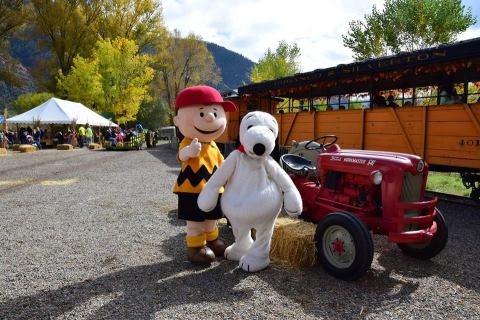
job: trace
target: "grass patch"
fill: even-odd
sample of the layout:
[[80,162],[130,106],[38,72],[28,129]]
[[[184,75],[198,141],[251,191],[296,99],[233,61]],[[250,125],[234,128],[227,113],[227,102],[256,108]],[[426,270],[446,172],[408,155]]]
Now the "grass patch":
[[471,191],[470,189],[465,188],[462,182],[461,176],[457,173],[447,173],[433,172],[429,172],[427,183],[427,190],[462,196],[469,196]]

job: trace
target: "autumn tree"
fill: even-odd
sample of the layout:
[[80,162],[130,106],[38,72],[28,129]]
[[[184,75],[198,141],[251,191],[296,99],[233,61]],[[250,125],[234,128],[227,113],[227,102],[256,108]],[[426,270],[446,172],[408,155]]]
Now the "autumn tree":
[[[118,38],[114,40],[104,40],[98,41],[90,59],[77,58],[71,73],[65,76],[61,74],[58,78],[58,86],[69,99],[73,97],[78,101],[84,103],[99,112],[112,112],[118,122],[123,123],[134,120],[141,103],[147,96],[149,85],[153,78],[153,70],[149,66],[151,58],[147,55],[140,55],[137,46],[133,40]],[[93,90],[87,93],[83,90]]]
[[158,71],[156,78],[156,87],[160,90],[160,95],[164,97],[170,107],[173,107],[175,98],[180,91],[189,86],[203,84],[215,85],[219,83],[221,79],[219,70],[215,63],[213,58],[206,45],[199,36],[190,33],[186,38],[182,38],[179,31],[175,30],[169,39],[165,51],[156,55],[155,67]]
[[137,121],[147,128],[156,129],[169,124],[170,118],[172,114],[172,110],[169,106],[167,102],[162,99],[153,99],[155,100],[141,102],[142,103],[136,117]]
[[299,59],[300,55],[300,49],[296,43],[290,45],[284,41],[280,41],[278,46],[274,52],[269,47],[262,58],[259,59],[258,63],[253,66],[250,77],[252,82],[260,82],[265,80],[269,80],[292,75],[301,71]]
[[0,42],[3,42],[16,31],[25,23],[25,9],[23,0],[0,0]]
[[385,0],[384,10],[379,11],[374,5],[371,13],[364,16],[364,21],[360,20],[351,21],[348,33],[342,36],[344,45],[352,50],[354,54],[354,59],[358,61],[366,59],[404,51],[410,51],[449,42],[454,41],[458,34],[465,31],[468,27],[476,23],[476,19],[471,12],[471,8],[465,8],[461,0]]
[[68,76],[64,76],[60,70],[57,79],[57,88],[60,94],[63,95],[73,101],[80,101],[85,105],[91,107],[98,105],[103,105],[104,101],[103,96],[102,77],[99,71],[99,63],[98,59],[87,59],[80,56],[77,56],[74,60],[72,68]]
[[163,45],[166,40],[167,34],[166,30],[163,24],[161,3],[153,0],[102,0],[102,12],[100,17],[96,22],[96,31],[102,39],[114,39],[118,37],[134,40],[139,47],[141,52],[147,49],[157,48]]
[[68,75],[74,59],[77,55],[88,56],[96,41],[96,36],[94,30],[94,23],[99,18],[102,7],[102,0],[93,1],[87,0],[31,0],[31,5],[30,18],[35,31],[34,35],[40,39],[40,45],[51,49],[58,66],[64,75]]
[[20,78],[16,76],[14,71],[15,63],[8,52],[8,43],[7,39],[11,36],[23,26],[25,22],[25,8],[23,0],[0,0],[0,56],[4,62],[2,67],[0,69],[0,80],[18,87],[23,83]]
[[46,92],[39,93],[26,93],[19,96],[17,98],[13,103],[13,106],[16,113],[20,114],[30,110],[31,109],[38,106],[53,97],[53,94]]

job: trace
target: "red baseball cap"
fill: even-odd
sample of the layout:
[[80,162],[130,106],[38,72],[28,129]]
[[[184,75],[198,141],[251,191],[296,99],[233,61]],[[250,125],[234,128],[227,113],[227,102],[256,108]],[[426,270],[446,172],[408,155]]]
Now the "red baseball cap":
[[237,110],[236,106],[233,102],[229,101],[224,101],[222,96],[216,89],[209,86],[193,86],[184,89],[177,95],[175,103],[175,110],[185,107],[196,105],[206,105],[216,103],[221,104],[226,112],[232,112]]

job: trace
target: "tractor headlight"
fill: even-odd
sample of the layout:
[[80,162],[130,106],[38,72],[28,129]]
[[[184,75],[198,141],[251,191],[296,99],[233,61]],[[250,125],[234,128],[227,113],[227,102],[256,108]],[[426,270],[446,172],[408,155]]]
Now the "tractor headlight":
[[380,185],[383,180],[383,174],[379,171],[375,171],[371,173],[370,178],[371,176],[371,181],[376,185]]
[[424,168],[425,168],[425,164],[423,160],[420,160],[417,164],[416,168],[419,173],[423,172]]

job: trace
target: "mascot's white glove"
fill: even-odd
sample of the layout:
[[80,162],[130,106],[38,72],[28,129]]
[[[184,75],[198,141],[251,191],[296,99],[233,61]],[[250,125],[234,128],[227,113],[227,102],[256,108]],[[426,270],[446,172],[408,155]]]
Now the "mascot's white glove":
[[190,144],[190,145],[184,148],[179,151],[179,159],[182,161],[188,160],[190,158],[194,158],[199,156],[201,151],[202,146],[200,142],[199,142],[197,138],[194,138]]
[[239,151],[235,151],[231,153],[219,167],[207,182],[200,193],[198,198],[197,203],[200,209],[205,212],[209,212],[213,210],[216,206],[218,201],[219,194],[219,190],[224,186],[225,186],[229,178],[232,176],[235,169],[236,160],[239,155]]
[[294,218],[299,216],[302,212],[302,202],[301,197],[297,189],[295,188],[294,188],[289,190],[284,193],[284,208],[286,212],[289,216]]
[[271,158],[269,158],[266,163],[267,172],[272,179],[277,184],[284,194],[284,208],[287,213],[290,217],[297,217],[301,214],[303,210],[303,206],[302,201],[300,194],[291,179],[285,171],[280,167],[278,163]]
[[204,187],[200,193],[198,199],[197,198],[197,203],[200,209],[205,212],[209,212],[213,210],[216,207],[219,195],[218,190],[215,190],[211,188]]

